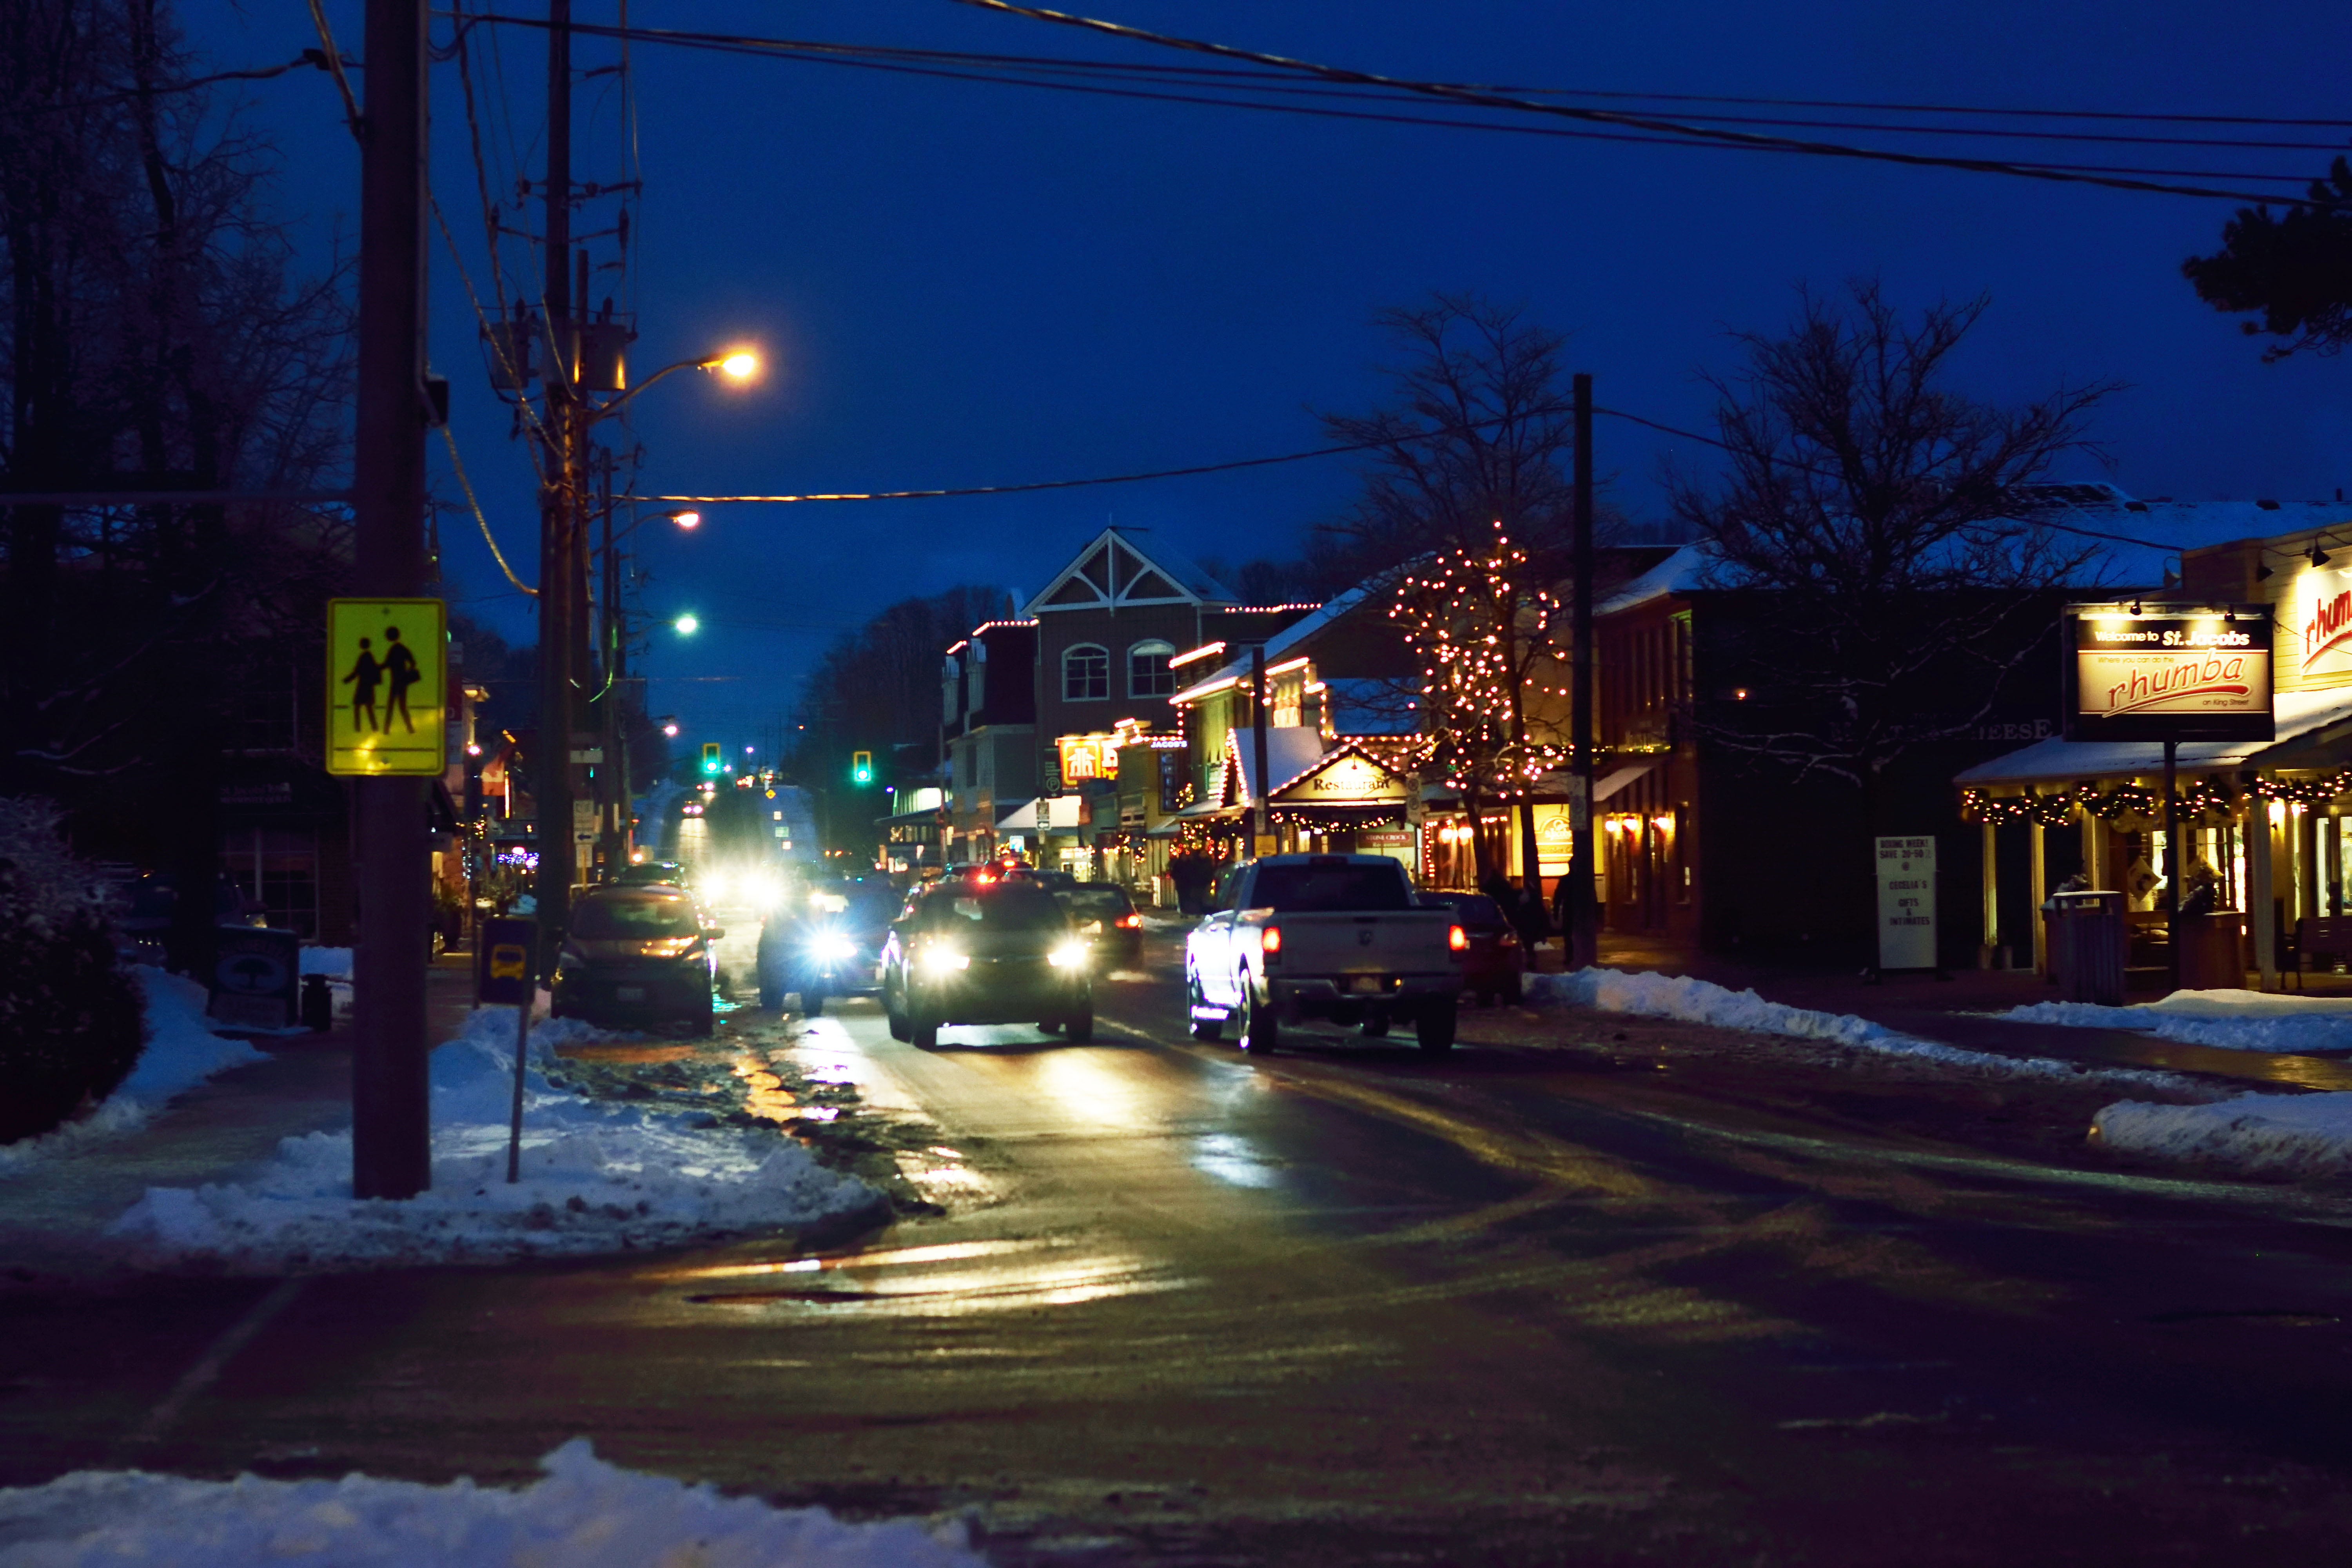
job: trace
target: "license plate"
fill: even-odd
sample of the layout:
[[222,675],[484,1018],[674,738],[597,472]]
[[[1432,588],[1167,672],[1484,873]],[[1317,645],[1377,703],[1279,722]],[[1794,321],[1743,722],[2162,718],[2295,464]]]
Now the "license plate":
[[646,989],[642,986],[634,986],[624,985],[615,987],[614,995],[616,1001],[643,1001],[646,996]]
[[1368,994],[1379,994],[1386,989],[1384,977],[1376,975],[1356,975],[1349,978],[1349,988],[1352,993]]

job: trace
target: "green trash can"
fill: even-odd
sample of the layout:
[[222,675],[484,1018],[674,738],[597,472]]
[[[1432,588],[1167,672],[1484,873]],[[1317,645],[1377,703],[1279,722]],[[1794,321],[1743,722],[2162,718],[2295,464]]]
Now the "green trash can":
[[2053,893],[2042,908],[2048,928],[2047,947],[2053,978],[2063,1000],[2109,1005],[2123,1005],[2126,955],[2125,894],[2121,891],[2083,890]]

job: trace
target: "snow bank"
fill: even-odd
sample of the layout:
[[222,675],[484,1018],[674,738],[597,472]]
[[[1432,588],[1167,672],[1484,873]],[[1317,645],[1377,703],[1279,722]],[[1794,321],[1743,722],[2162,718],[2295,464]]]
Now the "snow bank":
[[[431,1191],[407,1202],[353,1199],[350,1182],[352,1142],[348,1131],[286,1139],[262,1174],[245,1183],[149,1190],[110,1230],[150,1262],[202,1259],[240,1268],[373,1267],[618,1251],[799,1225],[881,1203],[875,1188],[822,1167],[806,1147],[767,1128],[719,1127],[708,1116],[596,1101],[553,1088],[537,1067],[528,1070],[520,1182],[504,1181],[512,1075],[513,1010],[495,1007],[472,1013],[462,1035],[434,1051],[430,1069],[433,1161]],[[574,1019],[535,1025],[530,1043],[541,1062],[563,1040],[612,1037]]]
[[2122,1152],[2228,1166],[2249,1174],[2308,1176],[2352,1174],[2352,1091],[2295,1095],[2248,1094],[2211,1104],[2178,1105],[2125,1101],[2104,1108],[2094,1118],[2090,1136],[2095,1144]]
[[1524,977],[1524,996],[1528,1006],[1570,1005],[1634,1016],[1667,1018],[1726,1029],[1818,1040],[1848,1048],[1927,1061],[1990,1076],[2042,1079],[2099,1078],[2178,1088],[2185,1081],[2173,1075],[2123,1069],[2089,1070],[2077,1064],[2044,1058],[2016,1058],[1966,1049],[1909,1036],[1858,1016],[1832,1014],[1767,1001],[1752,989],[1737,992],[1694,977],[1590,967],[1569,974],[1530,973]]
[[2123,1006],[2051,1001],[2020,1006],[1998,1016],[2008,1021],[2147,1031],[2184,1043],[2229,1049],[2280,1053],[2352,1049],[2352,998],[2279,995],[2239,989],[2178,991],[2158,1002]]
[[208,994],[203,985],[152,966],[134,965],[131,971],[144,995],[145,1046],[129,1075],[108,1100],[91,1112],[43,1135],[0,1146],[0,1178],[23,1172],[39,1162],[142,1125],[172,1098],[230,1067],[267,1058],[247,1041],[214,1034],[205,1012]]
[[247,1474],[229,1482],[194,1480],[135,1471],[80,1471],[35,1488],[0,1489],[1,1568],[106,1568],[133,1561],[194,1568],[241,1568],[258,1563],[299,1560],[347,1567],[433,1563],[444,1568],[503,1568],[540,1563],[590,1568],[692,1563],[700,1568],[967,1568],[985,1562],[968,1549],[960,1523],[934,1531],[915,1521],[844,1523],[821,1508],[786,1509],[613,1466],[597,1458],[586,1439],[573,1439],[541,1460],[547,1478],[520,1489],[478,1487],[464,1479],[442,1487],[351,1474],[339,1480],[276,1481]]
[[352,949],[346,947],[320,947],[304,946],[299,952],[299,972],[303,974],[316,973],[347,979],[351,976],[352,965]]

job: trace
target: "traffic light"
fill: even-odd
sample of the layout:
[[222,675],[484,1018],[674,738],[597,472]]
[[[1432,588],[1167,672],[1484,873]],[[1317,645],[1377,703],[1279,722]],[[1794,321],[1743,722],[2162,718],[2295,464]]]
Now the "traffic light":
[[874,774],[871,752],[866,751],[853,752],[853,781],[860,786],[873,783]]
[[721,770],[721,748],[719,742],[705,742],[702,746],[702,772],[707,775],[717,775]]

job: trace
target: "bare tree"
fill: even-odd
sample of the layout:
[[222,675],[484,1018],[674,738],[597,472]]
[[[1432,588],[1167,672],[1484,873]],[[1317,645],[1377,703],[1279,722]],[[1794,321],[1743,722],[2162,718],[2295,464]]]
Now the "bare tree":
[[1966,734],[1988,717],[2005,681],[2037,653],[2053,591],[2082,579],[2096,550],[2042,524],[2014,495],[2063,451],[2083,445],[2085,417],[2113,384],[2065,387],[2014,409],[1977,402],[1951,389],[1952,358],[1987,308],[1985,300],[1934,305],[1906,321],[1873,282],[1858,282],[1834,302],[1807,293],[1783,335],[1740,334],[1746,363],[1735,374],[1711,379],[1728,471],[1715,485],[1676,481],[1674,505],[1711,552],[1710,584],[1741,589],[1761,606],[1748,616],[1748,646],[1726,649],[1757,673],[1744,702],[1700,706],[1699,731],[1717,748],[1777,766],[1797,780],[1821,774],[1858,788],[1864,834],[1874,833],[1879,782],[1891,765],[1920,747]]

